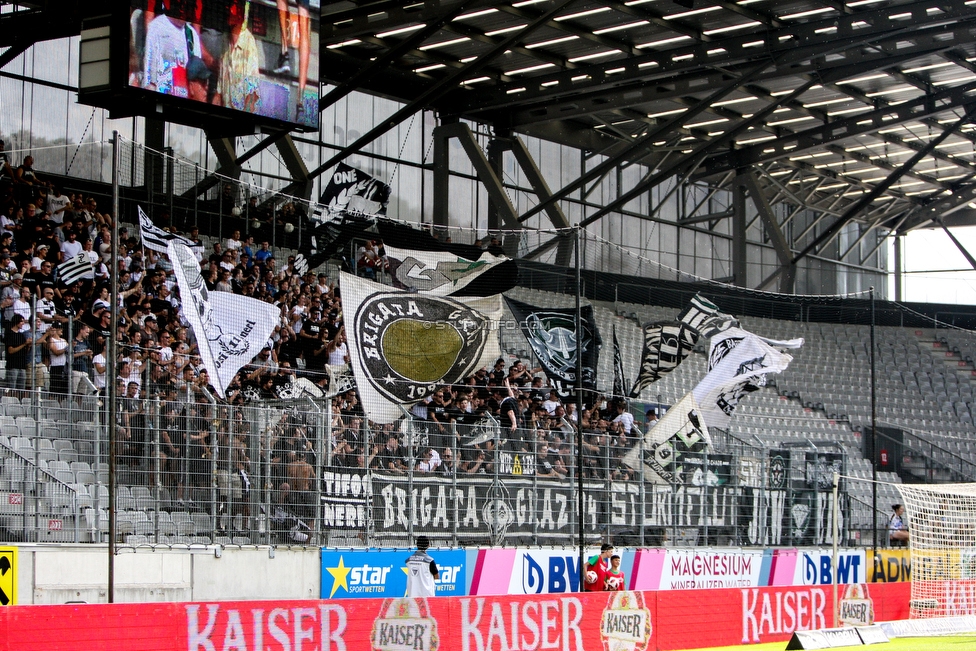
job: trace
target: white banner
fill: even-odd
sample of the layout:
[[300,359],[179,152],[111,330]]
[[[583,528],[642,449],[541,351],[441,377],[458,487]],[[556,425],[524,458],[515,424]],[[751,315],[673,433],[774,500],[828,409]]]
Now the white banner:
[[274,305],[255,299],[226,292],[208,292],[199,270],[199,265],[190,248],[176,241],[169,241],[167,249],[177,279],[184,316],[190,324],[197,341],[202,361],[219,396],[223,399],[227,387],[239,369],[253,359],[264,346],[280,318],[280,312]]
[[701,589],[751,587],[762,587],[762,569],[764,553],[763,549],[726,551],[701,548],[685,550],[670,549],[666,551],[658,589],[664,590],[679,589]]
[[790,355],[780,352],[755,335],[740,330],[730,335],[728,331],[713,339],[710,355],[710,371],[692,391],[703,416],[705,424],[709,427],[726,428],[741,397],[746,393],[764,385],[766,374],[783,372],[792,360]]
[[700,452],[711,445],[711,439],[693,394],[689,392],[667,412],[644,437],[643,446],[637,445],[622,458],[622,462],[635,469],[640,469],[642,463],[645,471],[645,480],[654,483],[677,484],[681,483],[682,458],[686,453]]
[[363,403],[372,420],[379,423],[393,422],[403,415],[400,407],[408,407],[429,395],[437,386],[458,383],[482,366],[490,367],[500,355],[497,326],[502,314],[501,295],[482,298],[451,298],[398,290],[341,272],[340,283],[344,319],[352,368]]

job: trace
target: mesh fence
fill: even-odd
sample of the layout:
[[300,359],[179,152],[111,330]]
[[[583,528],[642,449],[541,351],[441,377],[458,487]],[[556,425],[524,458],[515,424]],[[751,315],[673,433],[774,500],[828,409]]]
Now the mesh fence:
[[[119,401],[116,458],[117,543],[121,545],[250,545],[407,546],[421,532],[439,544],[457,546],[565,545],[577,536],[575,441],[568,425],[520,430],[505,437],[491,421],[474,425],[413,419],[378,428],[356,413],[344,413],[353,397],[240,405],[221,404],[202,391],[183,387],[146,400],[133,391]],[[593,433],[583,438],[584,536],[587,540],[612,539],[621,545],[813,545],[830,543],[829,473],[842,466],[841,455],[791,448],[761,450],[738,443],[728,452],[685,456],[678,480],[659,484],[620,463],[621,454],[636,443]],[[97,393],[60,401],[34,391],[23,400],[3,398],[2,480],[7,499],[0,519],[4,540],[75,542],[105,542],[108,535],[109,443],[106,424],[113,415]],[[797,527],[790,510],[806,509],[807,518]]]
[[[822,544],[830,540],[829,475],[835,470],[861,477],[870,473],[870,303],[865,296],[787,296],[742,290],[687,274],[584,231],[579,234],[581,282],[577,282],[574,231],[481,232],[417,225],[440,240],[495,247],[519,260],[519,282],[505,296],[547,310],[574,310],[578,294],[603,339],[591,386],[578,398],[552,387],[537,353],[504,302],[488,336],[499,357],[449,382],[430,381],[416,388],[423,399],[389,422],[376,416],[380,406],[360,393],[350,372],[342,293],[336,287],[339,270],[387,286],[394,281],[376,228],[356,232],[316,269],[298,265],[320,227],[311,219],[323,206],[261,185],[218,175],[170,155],[123,141],[119,153],[119,215],[110,215],[103,185],[79,191],[85,176],[67,182],[70,221],[98,257],[92,277],[70,286],[59,285],[55,308],[72,363],[59,366],[43,348],[5,359],[8,381],[0,441],[5,539],[104,541],[107,530],[109,423],[117,424],[119,542],[126,544],[236,544],[407,545],[421,532],[438,542],[460,545],[569,544],[577,538],[612,539],[618,544]],[[930,479],[973,476],[971,362],[976,351],[970,331],[945,326],[968,316],[923,313],[892,303],[878,303],[878,425],[887,459],[881,478],[894,481],[907,470]],[[696,293],[703,293],[757,334],[779,339],[805,337],[790,369],[744,400],[727,430],[712,431],[712,448],[671,452],[674,470],[665,480],[622,461],[636,448],[639,459],[651,453],[644,435],[658,417],[690,391],[707,372],[706,348],[700,344],[681,366],[632,398],[622,399],[640,370],[644,324],[672,320]],[[158,227],[199,239],[202,277],[211,291],[230,291],[276,304],[281,316],[268,343],[218,399],[210,387],[166,257],[141,246],[136,207],[142,207]],[[872,517],[870,497],[852,484],[842,504],[844,544],[888,520],[883,503]],[[121,280],[122,317],[117,360],[105,360],[107,300],[104,283],[114,270]],[[40,342],[45,330],[43,292],[23,308],[31,321],[23,337]],[[103,142],[79,150],[101,170],[93,179],[111,178],[111,148]],[[505,420],[493,390],[508,378],[519,417],[513,430]],[[123,227],[119,260],[110,259],[110,225],[117,216]],[[106,407],[105,386],[114,377],[119,397],[116,411]],[[577,446],[582,446],[583,515],[579,516]],[[61,246],[66,227],[54,225],[49,238]],[[940,353],[960,366],[940,367]]]

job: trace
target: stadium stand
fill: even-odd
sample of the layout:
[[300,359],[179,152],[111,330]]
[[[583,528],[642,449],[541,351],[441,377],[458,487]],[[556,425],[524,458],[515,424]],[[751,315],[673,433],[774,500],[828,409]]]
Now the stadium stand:
[[[116,372],[137,383],[138,400],[123,403],[115,496],[119,543],[179,545],[319,544],[351,546],[410,539],[403,530],[381,537],[371,523],[374,513],[358,520],[346,509],[346,526],[335,526],[335,505],[323,486],[282,487],[328,473],[363,473],[367,481],[386,470],[384,445],[391,432],[404,448],[410,431],[431,432],[430,421],[391,428],[368,423],[368,407],[346,392],[328,401],[332,419],[324,423],[307,405],[280,399],[274,388],[291,379],[283,360],[314,381],[320,380],[290,343],[301,332],[297,325],[318,305],[334,330],[342,323],[327,312],[341,307],[331,287],[339,267],[334,262],[299,278],[292,265],[300,235],[268,244],[275,263],[253,264],[260,240],[245,236],[239,249],[225,246],[234,227],[274,221],[272,214],[221,214],[199,221],[217,228],[200,234],[208,283],[216,290],[222,263],[230,271],[229,290],[277,300],[284,316],[270,359],[244,368],[227,404],[208,401],[185,326],[176,318],[167,290],[154,277],[167,263],[139,246],[137,224],[125,221],[124,261],[120,261],[128,324]],[[0,539],[103,542],[107,534],[108,466],[107,413],[93,366],[81,364],[75,369],[87,378],[67,395],[53,394],[49,376],[31,372],[22,387],[12,386],[0,400]],[[794,479],[801,480],[809,451],[841,455],[847,476],[867,480],[873,475],[866,445],[871,423],[869,327],[863,325],[741,316],[745,329],[776,339],[805,338],[789,369],[742,402],[727,432],[714,432],[714,452],[739,459],[787,449],[794,458]],[[897,500],[893,484],[905,479],[950,480],[976,477],[972,375],[975,350],[968,333],[945,328],[877,327],[877,414],[879,427],[897,431],[889,470],[880,471],[879,508],[872,520],[870,485],[860,481],[847,482],[848,537],[865,540],[875,521],[886,522],[887,503]],[[0,270],[3,284],[16,287],[13,273],[23,268],[32,287],[39,281],[33,256],[41,239],[57,245],[78,220],[93,249],[102,255],[112,217],[98,211],[99,202],[75,192],[69,226],[48,224],[43,212],[31,220],[12,203],[6,210],[39,238],[0,240],[0,252],[13,254]],[[587,449],[586,480],[606,484],[592,490],[599,507],[592,535],[626,535],[636,528],[612,522],[613,483],[640,480],[640,475],[619,462],[626,450],[640,443],[639,431],[621,434],[594,418],[592,428],[604,428],[605,441]],[[642,345],[639,324],[674,318],[677,309],[634,302],[593,300],[594,316],[605,341],[597,372],[599,389],[608,395],[613,371],[608,335],[617,332],[629,376],[633,376]],[[746,532],[738,513],[708,531],[646,516],[637,540],[692,544],[701,541],[754,544],[768,540]],[[543,479],[567,485],[574,474],[570,415],[562,423],[541,418],[521,437],[533,444],[525,451],[534,455],[545,438],[554,472]],[[643,428],[643,405],[671,406],[695,386],[707,370],[705,351],[700,346],[677,371],[664,377],[629,407]],[[57,316],[73,328],[83,321],[95,331],[86,344],[98,354],[99,283],[92,281],[80,298],[61,285]],[[499,470],[486,443],[477,446],[440,446],[440,455],[452,450],[460,462],[449,476],[497,484]],[[507,293],[510,297],[542,307],[570,307],[575,303],[564,282],[553,282],[550,290],[518,286]],[[539,366],[518,328],[499,330],[504,376],[516,360]],[[463,443],[478,425],[456,412],[447,418],[449,440]],[[175,370],[162,374],[157,353],[164,331],[170,338]],[[465,538],[455,529],[450,539],[462,542],[497,542],[490,530]],[[824,543],[824,533],[794,538],[791,532],[782,543]],[[443,387],[450,400],[464,395],[462,387]],[[744,503],[749,487],[739,482],[734,497]],[[471,456],[471,450],[489,452],[484,463]],[[347,259],[367,240],[353,241]],[[13,297],[4,309],[5,320],[12,316]],[[132,215],[134,202],[123,206],[123,215]],[[471,402],[486,403],[476,391]],[[325,515],[310,506],[322,502]]]

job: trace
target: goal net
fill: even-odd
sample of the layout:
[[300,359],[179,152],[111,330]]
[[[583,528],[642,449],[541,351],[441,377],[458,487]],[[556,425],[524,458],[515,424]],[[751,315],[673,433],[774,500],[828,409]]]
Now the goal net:
[[928,618],[976,614],[976,483],[960,484],[918,485],[896,485],[904,501],[906,520],[910,534],[909,540],[912,580],[910,611],[910,618]]

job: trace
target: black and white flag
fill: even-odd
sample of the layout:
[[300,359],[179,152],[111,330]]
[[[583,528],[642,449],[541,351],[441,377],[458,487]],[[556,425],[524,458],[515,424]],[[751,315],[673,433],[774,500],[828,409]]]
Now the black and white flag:
[[314,269],[324,262],[335,257],[341,257],[343,247],[347,246],[354,238],[361,235],[374,224],[374,220],[370,218],[359,217],[354,215],[343,215],[336,220],[322,223],[313,221],[308,233],[303,234],[302,241],[299,249],[299,253],[307,263],[309,269]]
[[620,346],[617,338],[616,327],[614,323],[612,332],[613,346],[613,395],[616,397],[622,397],[628,394],[627,386],[626,388],[627,383],[624,377],[623,361]]
[[93,278],[94,268],[90,258],[87,252],[83,251],[77,255],[59,264],[56,269],[57,276],[61,283],[67,286],[75,283],[85,278]]
[[575,308],[540,308],[505,296],[506,302],[539,362],[560,393],[564,394],[577,386],[576,371],[578,350],[582,351],[581,365],[582,369],[581,387],[588,389],[595,389],[596,372],[602,340],[596,325],[592,306],[582,306],[581,311],[582,336],[577,339]]
[[296,273],[300,276],[304,276],[308,272],[310,267],[309,262],[302,253],[298,253],[295,257],[293,267]]
[[514,261],[504,256],[496,256],[484,251],[476,258],[467,259],[447,251],[434,251],[405,249],[385,243],[384,248],[389,264],[394,286],[406,289],[412,289],[433,295],[471,295],[468,288],[477,281],[481,286],[490,288],[489,294],[498,294],[512,288],[518,276]]
[[642,444],[635,446],[622,458],[622,462],[638,471],[643,467],[645,480],[653,483],[672,484],[682,484],[685,478],[684,467],[684,459],[686,455],[698,454],[711,446],[710,434],[693,394],[689,393],[670,409],[644,436]]
[[334,220],[344,215],[354,215],[364,217],[377,217],[385,215],[391,194],[390,186],[355,168],[341,162],[336,167],[320,199],[320,205],[315,208],[311,218],[313,222],[326,222]]
[[642,390],[676,368],[689,354],[699,339],[698,332],[693,328],[679,321],[664,321],[645,324],[642,329],[644,339],[639,373],[629,396],[633,398],[637,398]]
[[720,312],[717,306],[700,295],[696,295],[690,302],[689,306],[678,316],[678,320],[696,331],[700,336],[708,338],[731,327],[738,326],[738,322],[733,316]]
[[713,338],[710,354],[710,371],[692,391],[703,415],[703,419],[709,427],[727,428],[733,412],[744,395],[765,385],[767,374],[784,372],[792,360],[791,356],[776,349],[754,334],[737,329],[724,332],[722,337]]
[[500,355],[497,326],[502,314],[500,296],[459,299],[398,290],[345,273],[340,273],[340,285],[345,326],[348,339],[350,361],[360,395],[371,420],[380,423],[391,423],[403,415],[402,409],[422,400],[439,385],[456,384],[483,366],[490,366]]
[[200,267],[190,248],[177,241],[169,241],[167,252],[172,262],[180,292],[183,316],[189,323],[198,345],[201,360],[210,375],[210,382],[222,399],[227,387],[241,367],[252,361],[267,341],[274,328],[280,321],[280,311],[272,304],[252,298],[227,292],[209,293],[200,273]]
[[676,368],[689,354],[701,337],[711,337],[738,324],[733,316],[720,312],[718,307],[700,295],[696,295],[685,310],[678,315],[677,320],[647,323],[643,327],[644,342],[639,373],[629,397],[637,398],[642,390]]
[[202,244],[197,244],[185,237],[163,230],[155,225],[141,207],[137,207],[139,218],[141,238],[144,247],[158,252],[167,253],[167,247],[170,242],[178,242],[189,248],[199,259],[202,255],[204,250]]

